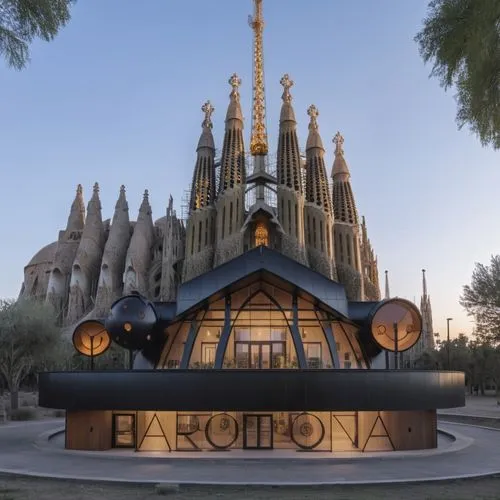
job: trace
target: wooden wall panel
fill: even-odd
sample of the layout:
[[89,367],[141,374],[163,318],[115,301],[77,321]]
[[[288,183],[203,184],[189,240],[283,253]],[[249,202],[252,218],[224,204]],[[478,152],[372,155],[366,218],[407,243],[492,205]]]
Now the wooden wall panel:
[[427,410],[423,411],[392,411],[370,412],[358,412],[359,449],[366,451],[379,451],[428,449],[437,447],[437,419],[435,410]]
[[112,444],[112,411],[83,411],[81,412],[67,412],[66,421],[66,448],[77,450],[107,450],[111,448]]

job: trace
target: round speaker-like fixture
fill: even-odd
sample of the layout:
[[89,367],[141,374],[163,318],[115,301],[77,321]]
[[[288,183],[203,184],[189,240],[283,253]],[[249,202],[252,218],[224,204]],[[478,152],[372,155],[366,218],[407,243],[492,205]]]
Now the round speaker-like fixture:
[[101,322],[93,320],[88,320],[78,325],[74,331],[72,339],[75,349],[81,354],[90,357],[98,356],[104,353],[109,347],[111,343],[111,339],[109,333]]
[[421,334],[422,328],[422,320],[420,312],[415,305],[408,301],[403,299],[395,298],[382,302],[373,315],[371,322],[371,334],[376,343],[383,349],[390,351],[406,351],[416,344]]
[[135,294],[120,298],[112,305],[109,315],[105,322],[105,326],[114,342],[122,347],[133,350],[139,350],[144,348],[162,332],[157,332],[157,315],[153,304],[142,296]]

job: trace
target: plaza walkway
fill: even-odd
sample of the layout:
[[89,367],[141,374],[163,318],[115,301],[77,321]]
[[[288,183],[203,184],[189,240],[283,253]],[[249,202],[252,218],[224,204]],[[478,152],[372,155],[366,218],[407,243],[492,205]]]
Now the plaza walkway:
[[63,425],[62,419],[27,423],[12,423],[0,426],[0,472],[7,472],[60,478],[147,483],[169,482],[178,483],[231,484],[334,484],[400,482],[474,476],[500,472],[500,432],[475,427],[452,424],[441,424],[440,428],[457,435],[457,440],[453,443],[441,438],[441,450],[418,452],[371,454],[357,459],[341,458],[318,460],[316,453],[296,453],[284,460],[276,455],[266,455],[273,458],[239,459],[237,454],[230,454],[230,458],[222,457],[216,452],[201,461],[191,454],[188,458],[152,457],[144,456],[138,453],[120,456],[103,453],[88,453],[68,452],[47,441],[48,435]]
[[497,398],[490,396],[466,396],[466,407],[455,408],[439,411],[438,414],[443,415],[448,414],[480,417],[493,418],[500,418],[500,405],[497,404]]

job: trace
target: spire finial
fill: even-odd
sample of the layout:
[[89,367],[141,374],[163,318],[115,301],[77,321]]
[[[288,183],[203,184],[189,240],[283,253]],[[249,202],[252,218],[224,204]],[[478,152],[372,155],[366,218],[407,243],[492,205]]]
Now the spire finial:
[[232,88],[231,94],[229,95],[234,96],[238,96],[239,94],[238,89],[242,82],[241,78],[239,78],[237,74],[233,72],[233,74],[229,79],[228,81]]
[[344,153],[343,146],[344,142],[344,138],[340,133],[338,130],[333,139],[333,143],[334,143],[336,147],[335,150],[335,155],[343,155]]
[[385,270],[385,299],[389,299],[390,297],[389,280],[388,276],[388,272],[389,271]]
[[93,194],[95,195],[99,195],[99,192],[100,190],[98,182],[95,182],[94,186],[93,187]]
[[143,201],[145,202],[149,202],[149,193],[148,189],[145,189],[143,196]]
[[208,99],[203,105],[201,109],[205,114],[205,117],[203,122],[202,123],[202,127],[208,128],[212,128],[212,125],[211,116],[215,110],[215,109],[212,105]]
[[253,98],[252,121],[252,130],[250,148],[251,154],[255,156],[260,155],[266,155],[268,151],[268,147],[267,134],[265,120],[265,96],[263,52],[263,35],[264,23],[262,7],[262,0],[254,0],[254,16],[249,18],[249,23],[254,32],[254,49],[253,53],[254,57],[253,80]]
[[309,129],[313,128],[316,129],[318,128],[317,117],[319,116],[319,112],[317,108],[314,104],[311,104],[307,110],[307,113],[310,117]]
[[424,297],[427,296],[427,291],[426,274],[426,270],[424,269],[422,269],[423,281],[423,293]]
[[120,193],[123,193],[124,194],[126,190],[125,185],[122,184],[120,187]]
[[82,184],[78,184],[76,190],[76,194],[78,195],[82,195],[83,193],[83,189]]
[[281,78],[280,83],[284,89],[282,96],[282,100],[287,103],[291,103],[292,97],[290,93],[290,88],[294,85],[294,81],[290,79],[288,74],[286,74]]

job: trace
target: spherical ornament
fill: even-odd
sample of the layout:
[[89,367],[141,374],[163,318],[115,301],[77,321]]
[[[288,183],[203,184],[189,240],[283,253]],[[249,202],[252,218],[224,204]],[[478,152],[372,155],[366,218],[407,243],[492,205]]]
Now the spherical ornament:
[[158,318],[153,304],[142,296],[137,294],[123,297],[119,299],[112,305],[108,317],[105,322],[105,326],[114,342],[127,349],[138,350],[143,348],[154,339],[158,335],[157,326]]

